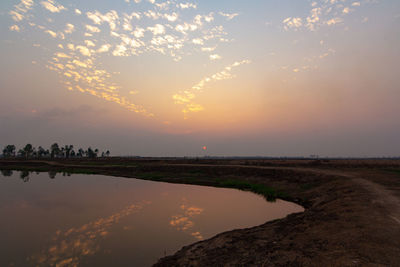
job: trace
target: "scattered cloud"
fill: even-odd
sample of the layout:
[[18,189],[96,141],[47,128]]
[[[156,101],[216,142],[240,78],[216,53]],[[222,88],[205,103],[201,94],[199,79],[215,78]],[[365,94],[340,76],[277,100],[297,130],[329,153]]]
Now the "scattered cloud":
[[302,20],[301,18],[292,18],[290,17],[283,20],[284,25],[284,29],[287,30],[291,29],[295,29],[299,28],[303,25]]
[[184,105],[184,109],[181,111],[184,113],[184,117],[187,118],[187,113],[198,112],[204,110],[203,106],[194,102],[197,93],[201,92],[207,84],[213,82],[232,79],[236,76],[232,74],[233,69],[245,64],[249,64],[252,62],[249,60],[241,60],[243,61],[238,61],[224,68],[223,70],[212,75],[204,78],[190,89],[184,91],[180,91],[179,93],[173,95],[172,97],[176,105],[177,104]]
[[232,13],[232,14],[220,12],[218,14],[222,15],[221,16],[225,17],[229,20],[231,20],[239,15],[238,13]]
[[[112,10],[101,12],[95,9],[82,11],[79,7],[69,8],[53,0],[41,0],[35,5],[51,13],[51,17],[44,18],[36,17],[30,12],[35,6],[33,0],[23,0],[8,13],[15,22],[20,22],[25,19],[30,19],[28,25],[44,33],[49,37],[60,41],[52,49],[48,43],[41,48],[51,52],[45,66],[50,70],[57,72],[60,77],[60,81],[69,91],[76,91],[92,95],[117,104],[129,110],[149,116],[154,115],[140,105],[134,104],[121,94],[121,86],[115,83],[112,78],[113,74],[102,67],[99,61],[103,56],[124,57],[139,56],[146,53],[158,53],[164,56],[169,56],[175,61],[180,61],[184,57],[200,52],[211,53],[205,55],[201,54],[205,60],[217,61],[221,59],[218,43],[230,42],[228,34],[215,18],[216,13],[229,21],[237,17],[239,13],[210,12],[203,14],[197,10],[197,4],[190,1],[169,1],[161,2],[153,0],[142,1],[136,0],[126,0],[125,3],[137,5],[143,4],[143,8],[139,8],[132,12],[119,12]],[[195,112],[204,109],[201,105],[192,102],[185,104],[185,110]],[[63,27],[57,26],[59,21],[65,21],[66,13],[74,15],[83,15],[72,22],[64,22]],[[229,70],[225,70],[210,80],[218,80],[226,74],[225,78],[229,77]],[[26,28],[16,24],[9,27],[11,31],[21,32]],[[137,91],[130,91],[129,96]],[[65,36],[73,34],[73,38]]]
[[67,25],[66,23],[66,27],[64,31],[65,33],[70,34],[75,30],[75,26],[72,24],[68,23]]
[[[321,27],[325,25],[331,26],[344,22],[344,16],[349,14],[356,8],[361,6],[361,1],[357,1],[350,4],[350,6],[345,6],[345,0],[322,0],[311,2],[309,14],[305,17],[290,17],[283,20],[283,27],[285,31],[292,30],[297,30],[304,27],[311,31],[316,31]],[[353,7],[353,9],[349,7]]]
[[62,10],[66,10],[66,8],[60,4],[55,3],[55,1],[53,0],[50,0],[46,1],[42,1],[41,4],[44,8],[53,13],[58,13],[62,11]]
[[13,25],[9,27],[10,31],[14,31],[19,32],[21,30],[19,26],[17,25]]
[[222,58],[221,56],[217,54],[214,54],[209,56],[210,60],[215,61],[213,60],[218,60]]

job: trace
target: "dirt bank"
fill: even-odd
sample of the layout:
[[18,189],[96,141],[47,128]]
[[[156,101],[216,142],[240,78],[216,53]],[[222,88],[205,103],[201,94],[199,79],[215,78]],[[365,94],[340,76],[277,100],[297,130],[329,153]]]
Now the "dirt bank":
[[160,259],[156,266],[228,266],[232,265],[255,266],[400,266],[400,161],[393,160],[321,161],[275,161],[247,160],[201,161],[149,159],[145,160],[105,159],[93,161],[78,160],[58,161],[10,161],[0,160],[0,168],[93,173],[183,183],[203,184],[219,186],[227,181],[241,181],[251,184],[264,185],[274,189],[284,198],[304,205],[306,209],[304,213],[290,215],[285,218],[247,229],[240,229],[220,234],[210,239],[184,247],[174,255]]

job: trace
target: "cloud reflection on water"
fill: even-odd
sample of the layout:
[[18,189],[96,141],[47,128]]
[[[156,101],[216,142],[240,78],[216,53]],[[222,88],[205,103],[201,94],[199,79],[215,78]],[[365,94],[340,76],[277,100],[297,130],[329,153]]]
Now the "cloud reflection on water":
[[[182,231],[186,232],[191,230],[190,229],[194,227],[195,224],[193,220],[193,217],[201,214],[205,210],[202,208],[197,207],[193,206],[190,206],[183,204],[179,207],[182,209],[183,213],[184,214],[180,214],[172,216],[170,222],[170,226],[175,227],[178,231]],[[200,232],[196,231],[189,234],[199,240],[200,240],[204,239]]]
[[40,253],[34,255],[27,260],[31,262],[36,266],[78,266],[83,257],[96,254],[100,249],[99,242],[108,235],[111,227],[119,222],[123,218],[142,210],[145,205],[152,204],[148,201],[137,204],[132,204],[115,213],[108,217],[98,219],[78,227],[74,227],[63,231],[57,230],[48,248],[43,249]]

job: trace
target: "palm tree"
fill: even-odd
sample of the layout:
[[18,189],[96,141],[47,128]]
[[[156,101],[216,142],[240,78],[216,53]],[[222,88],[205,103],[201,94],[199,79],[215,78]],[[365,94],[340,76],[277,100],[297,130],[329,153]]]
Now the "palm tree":
[[51,151],[51,158],[54,158],[56,155],[57,157],[60,151],[60,149],[57,143],[53,143],[55,144],[52,144],[50,149]]
[[108,150],[107,149],[106,153],[105,153],[108,158],[110,155],[110,151]]
[[82,148],[79,148],[77,155],[77,156],[82,157],[84,156],[85,152]]
[[8,145],[4,147],[3,152],[3,156],[6,157],[13,157],[15,156],[15,152],[16,148],[15,145]]
[[72,148],[73,150],[73,145],[65,145],[64,149],[66,158],[69,158],[71,153]]
[[23,149],[24,156],[27,158],[28,158],[32,155],[30,154],[33,154],[34,150],[33,146],[31,144],[27,144]]
[[91,147],[89,147],[86,152],[86,156],[90,158],[94,158],[94,154],[95,154]]
[[39,146],[37,152],[38,157],[40,158],[44,156],[46,154],[46,150],[41,146]]
[[17,154],[19,157],[23,157],[25,154],[24,155],[24,150],[23,149],[19,149]]

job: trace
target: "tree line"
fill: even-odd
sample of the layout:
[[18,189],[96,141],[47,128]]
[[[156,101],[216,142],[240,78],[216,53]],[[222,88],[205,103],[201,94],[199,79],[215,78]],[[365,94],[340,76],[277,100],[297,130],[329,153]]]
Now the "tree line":
[[[75,151],[73,145],[60,146],[56,143],[53,143],[48,150],[40,146],[36,148],[30,144],[25,145],[25,146],[17,151],[16,145],[6,145],[3,150],[3,154],[2,154],[4,158],[11,158],[15,157],[26,158],[67,158],[97,158],[99,155],[99,150],[89,147],[85,150],[81,148]],[[104,152],[101,152],[100,157],[110,157],[110,151],[108,150]]]

